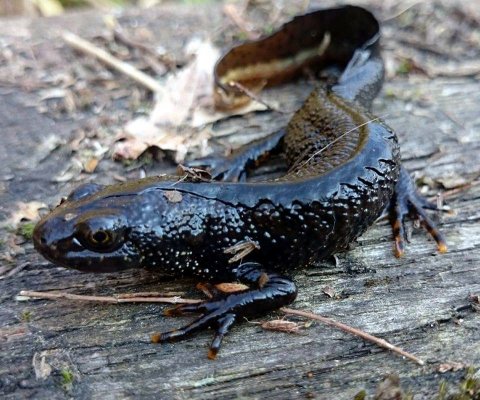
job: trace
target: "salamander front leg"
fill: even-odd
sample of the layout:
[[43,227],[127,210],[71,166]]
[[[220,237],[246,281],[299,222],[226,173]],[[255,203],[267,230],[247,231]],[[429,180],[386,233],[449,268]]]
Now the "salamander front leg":
[[209,300],[196,304],[184,304],[166,311],[166,315],[173,316],[182,315],[186,313],[201,313],[201,316],[188,325],[180,329],[152,335],[152,342],[159,343],[182,340],[195,333],[208,328],[213,328],[216,332],[209,348],[208,358],[215,359],[224,337],[235,322],[239,322],[244,317],[251,317],[264,314],[288,304],[296,298],[297,292],[296,286],[292,280],[279,274],[266,272],[256,263],[247,263],[239,266],[234,272],[233,278],[244,284],[249,285],[249,289],[231,293],[221,293]]
[[248,170],[254,168],[270,155],[280,150],[282,141],[286,131],[282,129],[263,138],[251,142],[235,151],[230,155],[226,157],[216,156],[218,157],[207,157],[187,162],[187,167],[205,167],[209,169],[212,177],[215,180],[229,181],[233,182],[240,181],[245,181],[247,176]]
[[448,250],[444,237],[435,224],[426,213],[424,209],[439,210],[435,205],[429,202],[421,195],[417,191],[411,178],[406,170],[402,167],[400,170],[400,175],[396,187],[395,192],[389,207],[389,216],[395,240],[395,256],[400,258],[404,253],[404,242],[406,239],[405,228],[404,226],[407,215],[415,219],[419,219],[422,226],[426,229],[436,242],[439,252],[444,253]]

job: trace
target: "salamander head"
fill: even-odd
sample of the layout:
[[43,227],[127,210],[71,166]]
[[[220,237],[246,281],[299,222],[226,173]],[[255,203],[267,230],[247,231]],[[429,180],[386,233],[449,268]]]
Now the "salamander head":
[[128,237],[128,222],[124,212],[125,208],[118,204],[118,199],[109,199],[102,195],[102,187],[94,184],[88,184],[80,187],[70,194],[68,198],[36,225],[33,235],[34,244],[37,251],[50,261],[63,266],[84,271],[105,272],[116,271],[139,266],[141,257],[135,245]]

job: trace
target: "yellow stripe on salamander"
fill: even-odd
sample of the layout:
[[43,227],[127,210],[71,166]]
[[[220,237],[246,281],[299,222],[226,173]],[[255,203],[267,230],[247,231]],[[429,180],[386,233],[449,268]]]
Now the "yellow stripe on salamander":
[[255,79],[266,79],[279,74],[283,71],[290,69],[294,69],[305,63],[309,60],[322,55],[326,50],[330,44],[331,40],[331,36],[329,32],[326,32],[320,44],[312,48],[301,51],[291,57],[273,60],[269,62],[255,64],[243,67],[232,69],[220,78],[220,83],[226,85],[231,84],[231,82],[240,82],[244,80]]

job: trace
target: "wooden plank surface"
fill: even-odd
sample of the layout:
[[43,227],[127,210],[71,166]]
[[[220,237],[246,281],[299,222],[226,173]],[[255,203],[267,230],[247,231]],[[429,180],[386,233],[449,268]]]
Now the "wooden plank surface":
[[[294,273],[300,293],[293,307],[325,315],[384,338],[427,361],[423,368],[363,341],[317,323],[297,335],[265,331],[252,322],[236,327],[227,339],[216,362],[206,359],[209,332],[176,344],[150,345],[149,334],[186,324],[188,318],[169,319],[162,316],[163,305],[141,304],[114,305],[67,301],[17,301],[19,290],[59,290],[80,294],[110,295],[127,292],[180,291],[187,297],[201,297],[192,287],[194,282],[173,281],[151,271],[131,271],[107,275],[87,274],[56,267],[37,256],[29,242],[19,244],[20,250],[11,254],[8,229],[3,228],[0,292],[0,393],[3,398],[159,398],[164,399],[296,398],[351,399],[364,388],[371,397],[386,373],[399,374],[403,389],[415,394],[415,399],[434,399],[443,380],[453,392],[465,375],[467,368],[439,373],[439,364],[457,362],[467,366],[480,366],[480,315],[473,306],[469,295],[480,295],[480,187],[475,184],[452,193],[447,191],[446,201],[456,213],[439,217],[450,248],[446,255],[436,254],[434,244],[421,230],[413,229],[412,240],[402,260],[393,258],[390,228],[382,221],[363,235],[353,250],[338,256],[338,263],[328,262]],[[11,19],[0,23],[2,58],[0,65],[0,124],[2,131],[0,154],[0,216],[7,218],[22,201],[39,200],[54,206],[60,197],[77,185],[74,178],[65,183],[52,179],[72,164],[71,141],[81,130],[107,141],[134,113],[129,94],[135,93],[134,84],[73,53],[60,41],[59,32],[66,28],[91,39],[103,31],[102,15],[89,11],[47,20]],[[462,180],[473,183],[480,175],[480,86],[477,74],[428,78],[422,72],[390,76],[373,108],[398,132],[406,167],[421,180],[438,187],[423,187],[433,197],[442,181],[448,189]],[[201,5],[166,5],[145,11],[126,10],[119,19],[127,28],[144,24],[154,34],[152,41],[181,58],[183,43],[194,35],[210,35],[219,42],[229,37],[221,28],[226,20],[218,3]],[[69,88],[62,74],[73,73],[80,77],[86,64],[126,90],[128,95],[111,100],[107,89],[90,82],[97,108],[88,107],[65,111],[40,99],[52,88]],[[289,116],[272,113],[258,113],[221,122],[215,129],[224,132],[238,127],[239,134],[230,139],[234,145],[271,131],[285,123]],[[406,28],[402,15],[385,22],[385,54],[390,61],[407,48],[390,44],[408,32],[422,44],[425,37]],[[283,109],[295,109],[307,95],[311,84],[303,82],[265,92],[266,100],[280,99]],[[425,2],[410,9],[414,16],[443,11],[445,16],[454,18],[455,5],[447,2]],[[93,176],[97,182],[112,183],[114,174],[127,172],[122,164],[109,161],[107,156]],[[428,65],[451,62],[437,55],[433,62],[425,48],[411,54]],[[392,9],[371,0],[368,4],[383,18],[390,16]],[[167,161],[146,167],[149,174],[173,168]],[[476,50],[466,48],[456,58],[470,63]],[[323,293],[328,286],[338,295],[331,299]]]

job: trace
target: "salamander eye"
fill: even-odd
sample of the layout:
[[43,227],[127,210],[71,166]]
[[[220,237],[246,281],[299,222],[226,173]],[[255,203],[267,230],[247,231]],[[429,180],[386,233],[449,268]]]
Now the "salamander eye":
[[83,215],[84,219],[76,222],[74,236],[84,248],[92,251],[102,253],[111,252],[119,248],[124,244],[127,232],[124,221],[120,215],[110,214],[103,209],[102,216],[95,215]]
[[90,232],[89,239],[90,242],[94,245],[106,245],[110,244],[112,240],[112,236],[111,233],[105,230],[99,230],[95,232]]
[[123,230],[116,231],[103,229],[92,230],[87,227],[83,227],[77,233],[76,237],[83,246],[87,249],[98,252],[110,252],[116,249],[122,245],[122,240],[123,236],[122,234]]

